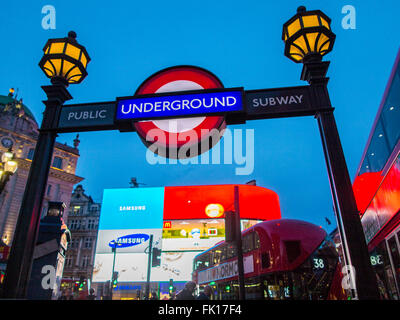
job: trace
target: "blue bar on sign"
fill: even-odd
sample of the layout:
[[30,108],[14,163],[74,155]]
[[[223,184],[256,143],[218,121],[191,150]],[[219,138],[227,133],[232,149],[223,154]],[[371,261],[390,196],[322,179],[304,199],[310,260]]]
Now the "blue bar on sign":
[[118,101],[116,118],[117,120],[132,119],[147,119],[167,117],[175,117],[202,114],[222,113],[243,110],[242,90],[232,90],[230,91],[201,93],[166,96],[144,97],[122,99]]

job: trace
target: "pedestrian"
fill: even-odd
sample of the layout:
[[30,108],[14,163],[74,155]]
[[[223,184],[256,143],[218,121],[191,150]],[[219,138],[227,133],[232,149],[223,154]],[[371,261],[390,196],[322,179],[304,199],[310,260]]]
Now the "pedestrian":
[[175,300],[176,296],[176,291],[172,291],[170,294],[170,296],[169,300]]
[[190,281],[185,284],[184,289],[183,289],[176,295],[175,300],[195,300],[194,293],[195,290],[197,285],[196,284],[194,281]]
[[207,285],[208,286],[205,286],[202,292],[197,296],[196,300],[210,300],[210,299],[212,295],[212,287]]
[[59,296],[58,300],[66,300],[66,291],[64,290],[62,290],[60,297]]
[[87,296],[87,300],[95,300],[96,296],[94,293],[95,293],[95,291],[92,287],[89,292],[91,293]]
[[150,300],[158,300],[158,297],[155,291],[152,291],[151,294]]
[[60,295],[59,300],[73,300],[73,295],[71,293],[71,289],[66,289],[68,290],[63,290],[61,296]]

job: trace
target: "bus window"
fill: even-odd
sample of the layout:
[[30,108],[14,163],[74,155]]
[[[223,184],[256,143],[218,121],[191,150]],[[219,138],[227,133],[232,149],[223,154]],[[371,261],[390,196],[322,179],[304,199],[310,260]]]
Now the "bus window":
[[297,257],[301,254],[301,250],[300,241],[284,241],[288,262],[290,263],[297,259]]
[[265,269],[269,268],[271,265],[270,256],[269,252],[263,252],[261,255],[261,260],[262,268]]
[[201,270],[207,268],[209,265],[209,260],[210,256],[208,253],[204,255],[198,258],[198,259],[194,261],[194,270]]
[[236,246],[232,244],[228,244],[226,251],[227,250],[226,256],[228,260],[229,259],[235,257],[236,257],[237,253],[236,248]]
[[287,274],[270,274],[264,278],[263,284],[264,298],[270,300],[285,300],[291,298],[291,289],[289,283]]
[[259,236],[256,230],[254,233],[254,243],[255,249],[261,248],[260,247],[260,241]]
[[213,250],[213,265],[219,264],[221,261],[221,253],[222,253],[220,248],[215,248],[217,249]]
[[243,237],[242,244],[243,252],[246,253],[250,251],[254,250],[254,241],[253,232],[251,232]]
[[251,300],[263,300],[262,283],[260,279],[261,278],[256,277],[254,278],[250,278],[246,279],[245,287],[246,295],[246,299]]
[[223,245],[221,248],[221,261],[225,261],[227,258],[227,245]]

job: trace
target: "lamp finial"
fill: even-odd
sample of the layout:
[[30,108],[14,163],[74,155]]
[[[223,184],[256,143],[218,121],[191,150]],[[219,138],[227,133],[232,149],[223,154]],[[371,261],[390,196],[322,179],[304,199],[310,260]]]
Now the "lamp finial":
[[77,32],[71,31],[68,32],[68,37],[76,41],[77,34],[75,33]]
[[306,7],[304,6],[299,6],[297,9],[297,13],[302,13],[306,11]]

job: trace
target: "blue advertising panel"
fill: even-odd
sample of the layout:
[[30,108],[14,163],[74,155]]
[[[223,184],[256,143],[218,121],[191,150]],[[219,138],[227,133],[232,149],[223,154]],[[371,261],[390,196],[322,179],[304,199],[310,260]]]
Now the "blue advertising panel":
[[215,114],[231,112],[239,112],[244,110],[243,97],[243,89],[228,89],[218,91],[206,92],[197,91],[196,93],[178,93],[165,95],[161,94],[154,96],[141,96],[135,97],[119,98],[117,104],[116,121],[133,119],[138,120],[186,116],[197,115]]
[[153,247],[161,248],[163,222],[164,200],[164,188],[131,188],[127,189],[112,189],[104,190],[103,199],[100,217],[93,274],[93,282],[102,282],[107,281],[112,273],[113,258],[114,254],[112,250],[115,246],[117,257],[115,264],[116,270],[120,272],[119,280],[132,281],[143,281],[143,272],[138,273],[138,270],[146,270],[147,262],[147,257],[146,250],[149,246],[149,240],[151,235],[153,235]]
[[99,230],[137,229],[159,228],[162,229],[163,225],[164,189],[164,188],[139,188],[117,189],[108,189],[104,190],[103,199],[99,224]]

